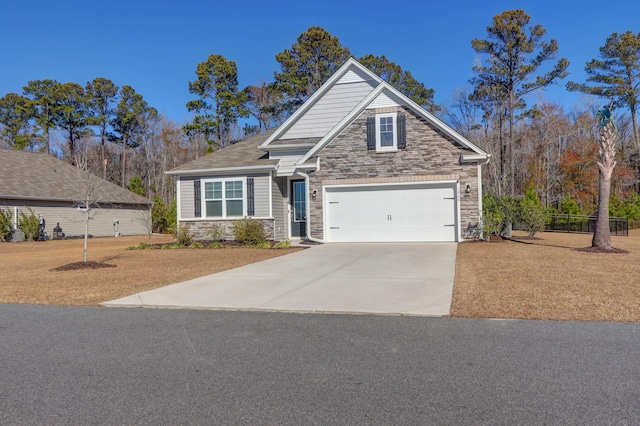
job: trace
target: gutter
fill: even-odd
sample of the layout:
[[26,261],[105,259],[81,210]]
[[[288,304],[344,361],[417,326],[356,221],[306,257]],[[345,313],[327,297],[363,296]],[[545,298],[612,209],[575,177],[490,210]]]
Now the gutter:
[[[38,201],[66,202],[76,203],[78,201],[77,199],[63,198],[45,197],[39,196],[31,197],[27,196],[7,195],[0,194],[0,199],[13,200]],[[137,202],[118,200],[100,200],[97,204],[130,205],[151,205],[155,204],[151,201],[145,202]]]
[[218,173],[222,172],[233,173],[239,173],[257,171],[269,171],[277,169],[277,165],[258,165],[260,166],[238,167],[217,168],[211,169],[180,170],[173,170],[165,172],[166,175],[185,176],[206,174],[207,173]]

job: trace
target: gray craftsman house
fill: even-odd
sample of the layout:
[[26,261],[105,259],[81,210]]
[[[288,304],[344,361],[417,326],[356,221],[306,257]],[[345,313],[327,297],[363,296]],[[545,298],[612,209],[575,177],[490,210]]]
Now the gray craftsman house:
[[45,230],[49,236],[53,236],[53,230],[58,222],[66,236],[78,236],[85,234],[84,221],[83,200],[89,199],[95,203],[90,211],[91,217],[88,234],[96,236],[141,235],[149,233],[150,210],[153,202],[129,191],[81,170],[48,154],[20,151],[0,147],[0,209],[9,210],[12,214],[15,228],[19,219],[19,212],[29,215],[28,207],[45,221]]
[[189,227],[198,238],[206,238],[213,223],[229,229],[233,221],[243,217],[250,217],[262,222],[269,235],[276,240],[301,238],[319,242],[418,242],[459,241],[465,238],[467,229],[479,221],[482,196],[481,177],[482,167],[489,159],[489,155],[353,59],[350,59],[284,123],[275,130],[244,140],[167,172],[177,179],[178,222]]

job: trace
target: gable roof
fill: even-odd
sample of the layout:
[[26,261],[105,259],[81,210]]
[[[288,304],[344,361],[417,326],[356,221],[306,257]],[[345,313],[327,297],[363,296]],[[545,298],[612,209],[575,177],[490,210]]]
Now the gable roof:
[[179,175],[198,174],[213,170],[220,171],[234,171],[246,169],[258,169],[263,168],[269,170],[275,170],[279,160],[272,160],[268,159],[268,155],[257,147],[275,132],[272,130],[246,139],[184,164],[164,173],[171,175]]
[[439,130],[461,145],[465,149],[471,151],[476,155],[483,159],[487,159],[491,156],[485,152],[453,129],[445,123],[419,105],[385,81],[381,81],[377,87],[368,95],[348,114],[337,124],[306,154],[299,160],[297,164],[303,164],[320,151],[336,136],[354,120],[371,104],[380,97],[385,95],[395,100],[400,104],[409,108],[417,115],[425,120]]
[[[83,171],[46,153],[20,151],[9,148],[0,148],[0,199],[65,201],[76,202],[83,199],[82,182],[86,181],[87,177]],[[153,203],[149,200],[94,175],[89,175],[90,182],[95,189],[95,194],[91,196],[103,203],[149,205]]]
[[356,74],[367,80],[372,81],[376,84],[383,82],[382,78],[361,64],[353,58],[349,58],[313,95],[308,99],[281,125],[267,138],[261,146],[262,149],[266,149],[270,144],[276,141],[283,135],[327,93],[340,79],[346,76],[350,73],[355,75]]

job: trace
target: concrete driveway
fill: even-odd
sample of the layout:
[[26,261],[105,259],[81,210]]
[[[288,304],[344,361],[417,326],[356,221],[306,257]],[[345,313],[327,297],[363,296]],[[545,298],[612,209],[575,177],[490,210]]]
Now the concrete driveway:
[[129,296],[101,304],[105,306],[120,307],[192,308],[209,309],[387,314],[438,316],[448,315],[450,310],[455,269],[456,243],[372,243],[315,245],[302,251]]

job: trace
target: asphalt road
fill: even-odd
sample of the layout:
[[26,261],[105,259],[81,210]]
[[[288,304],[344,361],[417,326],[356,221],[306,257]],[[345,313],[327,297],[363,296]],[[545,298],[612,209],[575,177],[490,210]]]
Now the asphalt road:
[[414,317],[291,314],[236,312],[0,305],[0,425],[85,424],[434,424],[469,425],[560,424],[640,424],[640,324],[480,320]]

